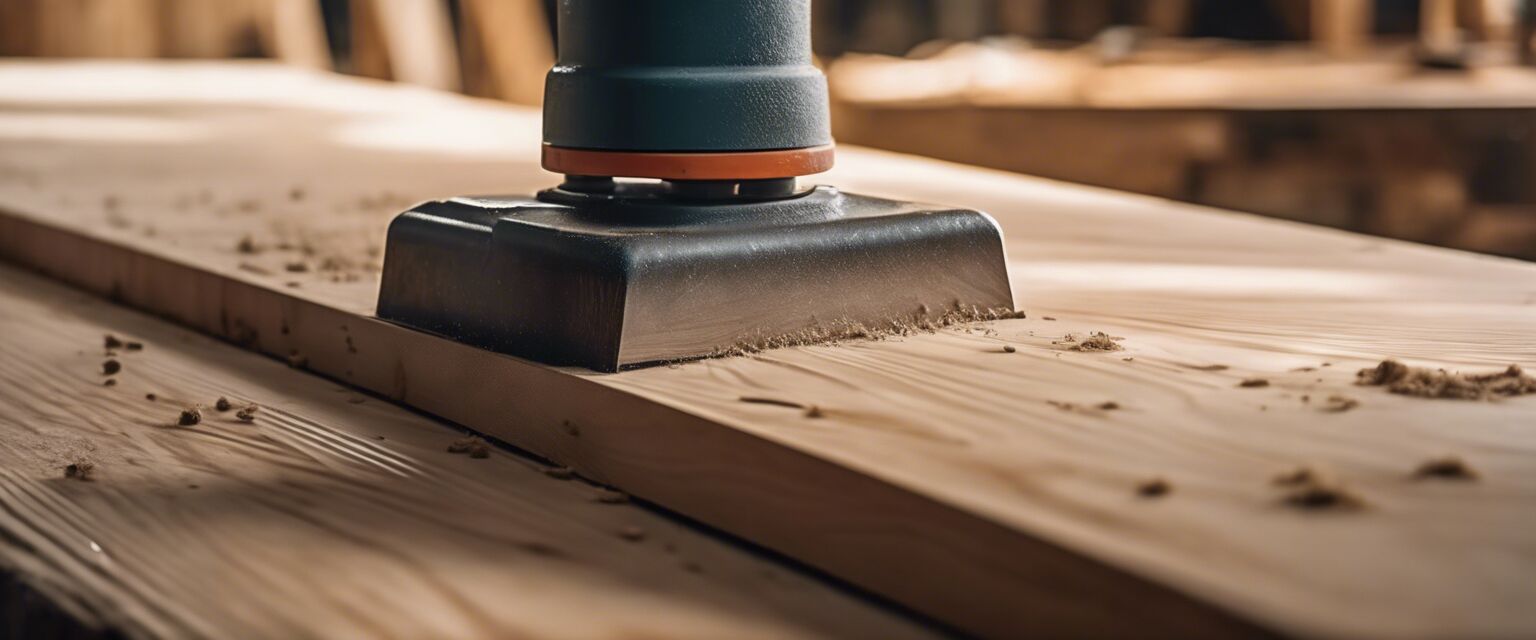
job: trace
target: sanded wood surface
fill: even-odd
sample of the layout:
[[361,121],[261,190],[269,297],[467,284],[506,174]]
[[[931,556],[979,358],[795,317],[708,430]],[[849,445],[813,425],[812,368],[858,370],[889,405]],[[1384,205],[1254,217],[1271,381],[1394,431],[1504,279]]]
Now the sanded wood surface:
[[[493,449],[485,459],[446,451],[463,434],[377,399],[8,267],[0,267],[0,534],[0,566],[48,596],[85,626],[115,630],[133,637],[455,637],[637,638],[931,637],[931,632],[798,572],[630,503],[603,502],[610,492],[535,461]],[[103,376],[105,334],[145,347],[113,350],[121,372]],[[201,405],[201,423],[178,425],[183,408]],[[68,464],[94,464],[86,480],[65,477]],[[260,406],[250,424],[235,417],[250,402]],[[3,624],[0,636],[43,637]],[[217,411],[219,397],[231,398],[235,409]]]
[[[756,541],[972,631],[1003,637],[1022,631],[1231,635],[1267,632],[1333,636],[1526,636],[1536,631],[1536,399],[1477,402],[1417,399],[1353,385],[1355,370],[1393,356],[1413,364],[1477,370],[1536,364],[1536,268],[1526,265],[846,147],[828,181],[862,192],[983,208],[1005,227],[1014,289],[1029,318],[877,341],[799,348],[601,376],[488,354],[370,320],[383,227],[409,201],[461,193],[527,192],[554,179],[537,169],[538,117],[534,111],[257,65],[8,65],[0,66],[0,206],[0,253],[122,300],[495,435],[693,517]],[[1363,503],[1357,508],[1298,509],[1272,479],[1300,464],[1329,474]],[[1478,481],[1412,480],[1422,461],[1459,455],[1481,475]],[[1120,352],[1078,352],[1065,340],[1094,330],[1117,335]],[[819,408],[819,416],[741,397],[767,397]],[[1147,480],[1161,477],[1170,491],[1157,499],[1137,495]],[[1345,411],[1327,411],[1332,394],[1358,402]]]

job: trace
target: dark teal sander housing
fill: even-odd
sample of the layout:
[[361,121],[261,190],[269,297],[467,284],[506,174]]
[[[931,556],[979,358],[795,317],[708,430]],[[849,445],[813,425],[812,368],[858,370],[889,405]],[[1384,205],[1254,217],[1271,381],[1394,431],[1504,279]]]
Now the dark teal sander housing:
[[635,152],[727,152],[785,150],[831,145],[826,79],[813,65],[810,43],[810,2],[803,1],[758,2],[735,0],[614,0],[559,3],[559,59],[547,78],[544,122],[544,142],[559,148]]
[[829,186],[802,187],[797,178],[832,168],[826,81],[811,61],[809,0],[560,0],[558,60],[546,83],[543,167],[566,176],[562,184],[531,197],[462,197],[424,203],[398,216],[389,229],[378,313],[382,318],[514,356],[602,371],[871,333],[886,327],[937,320],[948,313],[990,318],[1014,312],[1001,235],[995,221],[982,212],[845,194]]

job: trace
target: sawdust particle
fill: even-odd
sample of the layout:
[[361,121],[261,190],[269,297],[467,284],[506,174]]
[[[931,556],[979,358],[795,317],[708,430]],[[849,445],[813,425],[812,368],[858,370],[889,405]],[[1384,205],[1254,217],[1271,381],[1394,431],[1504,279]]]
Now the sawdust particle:
[[597,502],[605,504],[623,504],[629,502],[630,496],[623,492],[605,488],[598,491],[595,495],[593,499]]
[[125,351],[133,352],[142,351],[144,346],[141,342],[133,341],[129,341],[124,344]]
[[804,410],[804,417],[813,419],[817,419],[825,417],[825,413],[819,406],[811,405]]
[[115,359],[108,359],[103,362],[101,367],[103,375],[111,376],[120,372],[122,368],[121,363]]
[[262,249],[250,234],[244,234],[238,241],[235,248],[238,253],[250,255],[260,253]]
[[146,393],[144,397],[147,400],[152,402],[157,400],[157,395],[154,393]]
[[1420,464],[1411,476],[1417,479],[1428,479],[1433,478],[1455,480],[1477,480],[1481,475],[1458,456],[1445,456],[1428,460]]
[[243,423],[253,423],[259,410],[259,406],[255,404],[250,404],[237,411],[236,418]]
[[112,334],[105,334],[103,343],[105,349],[111,350],[120,349],[123,345],[122,341]]
[[1088,338],[1079,341],[1072,334],[1068,334],[1060,344],[1068,344],[1071,350],[1083,352],[1106,352],[1124,350],[1118,342],[1124,338],[1112,337],[1105,332],[1091,332]]
[[1209,372],[1216,372],[1228,370],[1230,367],[1226,365],[1219,364],[1201,365],[1184,364],[1180,363],[1179,366],[1193,370]]
[[1331,413],[1343,413],[1357,408],[1360,404],[1358,400],[1342,395],[1334,394],[1329,397],[1326,403],[1320,410]]
[[1268,379],[1260,378],[1249,378],[1241,381],[1238,386],[1241,388],[1262,388],[1270,386],[1270,382]]
[[1364,386],[1385,386],[1391,393],[1426,398],[1469,400],[1489,400],[1499,397],[1511,397],[1536,393],[1536,379],[1528,375],[1517,365],[1511,365],[1502,372],[1486,374],[1466,374],[1412,367],[1388,358],[1375,367],[1362,369],[1357,374],[1357,384]]
[[93,480],[96,466],[95,463],[88,460],[79,460],[69,464],[64,469],[64,477],[71,479],[88,482]]
[[1296,508],[1310,510],[1333,509],[1358,509],[1365,506],[1365,502],[1360,496],[1341,484],[1329,482],[1314,482],[1302,485],[1287,493],[1283,499],[1285,503]]
[[225,397],[221,396],[216,401],[214,407],[217,412],[227,412],[233,407],[232,403]]
[[196,407],[190,407],[183,410],[179,415],[177,423],[180,426],[193,426],[199,424],[202,420],[202,412]]
[[1305,366],[1303,367],[1295,368],[1290,371],[1294,372],[1311,372],[1316,371],[1316,367]]
[[1107,401],[1096,405],[1096,408],[1106,411],[1120,410],[1121,406],[1117,402],[1111,401]]
[[116,386],[117,382],[116,378],[109,378],[103,382],[103,386],[109,387]]
[[1168,494],[1172,491],[1172,484],[1163,478],[1157,477],[1141,482],[1137,487],[1136,491],[1138,495],[1144,498],[1155,498],[1164,496]]
[[456,440],[449,444],[446,450],[450,453],[455,454],[466,454],[475,457],[474,454],[478,451],[484,451],[485,454],[477,457],[486,457],[489,453],[489,448],[483,439],[477,436],[467,436],[467,437]]
[[295,261],[286,263],[284,267],[287,272],[294,273],[304,273],[310,270],[308,263],[303,261]]
[[1001,350],[1005,353],[1017,353],[1017,348],[1012,345],[1004,345]]

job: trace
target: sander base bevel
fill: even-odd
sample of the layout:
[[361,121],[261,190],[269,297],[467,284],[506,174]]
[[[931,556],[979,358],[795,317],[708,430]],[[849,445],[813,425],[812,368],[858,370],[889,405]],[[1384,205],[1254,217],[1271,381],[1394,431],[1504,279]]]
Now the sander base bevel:
[[981,212],[847,194],[822,186],[796,197],[755,202],[681,202],[665,197],[655,185],[626,185],[615,194],[591,194],[552,189],[535,198],[467,197],[422,203],[397,217],[389,229],[378,313],[381,318],[490,350],[556,365],[573,365],[606,372],[642,365],[704,357],[767,338],[836,325],[888,326],[892,321],[936,320],[949,309],[1013,309],[1001,234],[995,220]]

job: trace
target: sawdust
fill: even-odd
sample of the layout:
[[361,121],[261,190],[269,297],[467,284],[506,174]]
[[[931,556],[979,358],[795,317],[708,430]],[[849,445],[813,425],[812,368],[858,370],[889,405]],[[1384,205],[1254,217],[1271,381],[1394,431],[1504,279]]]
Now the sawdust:
[[247,423],[253,423],[259,410],[259,406],[255,404],[250,404],[237,411],[236,417],[240,422]]
[[179,415],[177,423],[180,426],[193,426],[199,424],[202,420],[202,412],[196,407],[190,407],[183,410]]
[[1168,494],[1172,491],[1172,486],[1170,482],[1163,478],[1160,477],[1147,480],[1142,482],[1137,486],[1136,493],[1143,498],[1155,498],[1164,496]]
[[1428,460],[1420,464],[1411,476],[1416,479],[1478,480],[1481,475],[1463,460],[1456,456],[1447,456]]
[[1012,345],[1004,345],[1001,350],[1005,353],[1017,353],[1017,348]]
[[1288,489],[1281,498],[1284,504],[1300,509],[1309,510],[1318,510],[1331,509],[1350,510],[1364,508],[1367,504],[1362,497],[1331,476],[1312,467],[1302,466],[1276,475],[1271,482],[1276,485]]
[[216,401],[214,405],[215,410],[219,412],[226,412],[232,409],[233,407],[232,403],[225,397],[221,396]]
[[[1342,395],[1334,394],[1329,397],[1326,403],[1320,410],[1324,412],[1333,413],[1343,413],[1357,408],[1360,404],[1358,400]],[[1309,398],[1304,396],[1304,403]]]
[[1216,372],[1228,370],[1230,367],[1227,365],[1217,364],[1203,365],[1199,365],[1180,363],[1176,363],[1178,366],[1199,371],[1212,372]]
[[819,406],[811,405],[805,409],[803,414],[805,418],[817,419],[825,417],[825,413]]
[[121,363],[115,359],[108,359],[101,364],[102,374],[109,376],[114,375],[120,372],[122,368]]
[[1361,369],[1357,374],[1357,384],[1364,386],[1385,386],[1391,393],[1426,398],[1469,400],[1490,400],[1500,397],[1511,397],[1536,393],[1536,379],[1524,373],[1518,365],[1511,365],[1502,372],[1483,374],[1466,374],[1412,367],[1388,358],[1373,368]]
[[64,470],[64,476],[65,478],[88,482],[94,480],[95,466],[94,462],[87,460],[80,460],[67,465]]
[[1238,386],[1241,388],[1262,388],[1270,386],[1270,382],[1268,379],[1260,378],[1249,378],[1241,381]]
[[236,245],[236,250],[238,253],[250,255],[256,254],[262,252],[262,247],[258,245],[251,235],[247,234],[240,238]]
[[490,451],[490,445],[478,436],[470,436],[455,441],[447,447],[447,452],[455,454],[465,454],[472,458],[476,458],[481,459],[489,457]]
[[1079,339],[1073,334],[1066,334],[1062,340],[1052,343],[1066,346],[1070,350],[1082,352],[1109,352],[1123,350],[1122,346],[1117,343],[1124,338],[1112,336],[1106,333],[1096,331],[1090,333],[1087,338]]
[[1107,401],[1096,405],[1096,408],[1105,411],[1111,411],[1118,410],[1122,407],[1117,402],[1111,401]]
[[854,340],[868,340],[875,341],[924,333],[935,333],[943,329],[999,320],[1026,318],[1026,312],[1003,308],[984,309],[974,306],[957,306],[934,319],[927,318],[931,310],[925,305],[911,318],[894,320],[884,325],[871,325],[849,321],[839,321],[811,327],[794,332],[772,336],[754,336],[727,347],[717,348],[705,357],[716,358],[749,355],[780,348],[819,345],[835,345]]
[[124,349],[127,351],[132,352],[143,351],[144,346],[141,342],[131,341],[124,342]]
[[147,400],[152,402],[157,400],[157,395],[154,393],[146,393],[144,397]]
[[308,263],[303,261],[293,261],[285,264],[284,267],[285,271],[292,273],[307,273],[310,269]]
[[106,334],[103,341],[104,348],[108,350],[114,350],[122,348],[124,343],[122,341],[112,334]]
[[117,382],[116,378],[109,378],[103,382],[103,386],[109,387],[116,386]]

